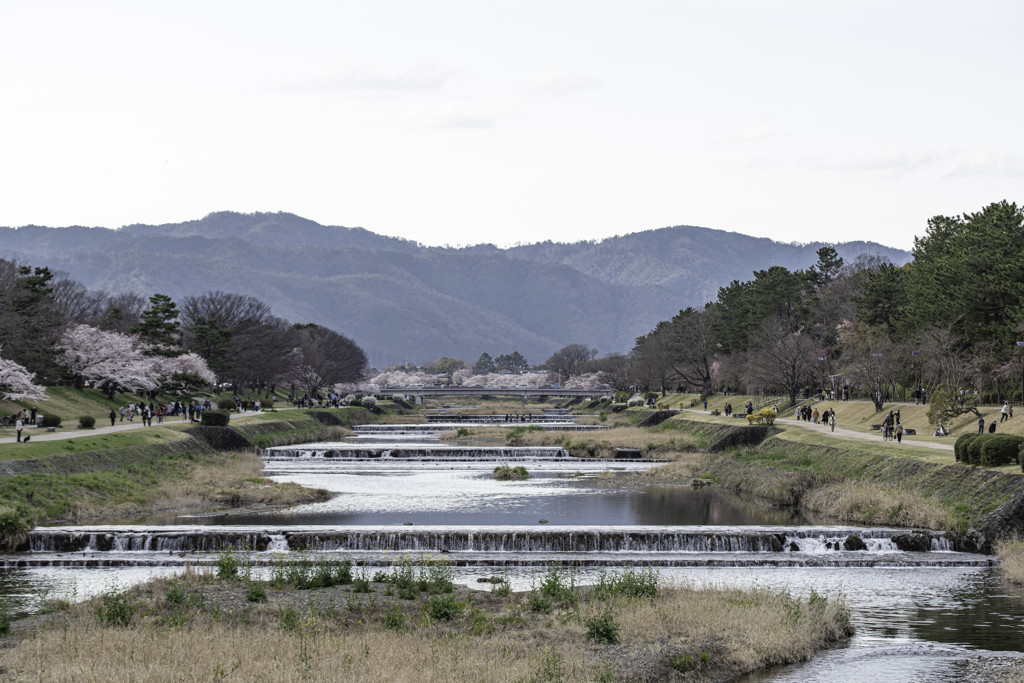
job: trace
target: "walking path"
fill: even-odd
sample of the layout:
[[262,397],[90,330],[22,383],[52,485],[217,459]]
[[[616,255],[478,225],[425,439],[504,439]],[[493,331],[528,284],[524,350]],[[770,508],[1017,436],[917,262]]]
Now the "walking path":
[[[23,436],[31,436],[31,442],[64,440],[69,439],[89,437],[146,428],[142,422],[141,415],[137,421],[119,423],[114,426],[99,427],[89,430],[73,430],[62,432],[46,432],[44,428],[36,428],[23,430]],[[162,426],[189,425],[189,423],[180,419],[180,416],[174,416],[166,419],[163,424],[154,423],[154,427]],[[248,411],[242,414],[232,413],[231,417],[232,421],[237,421],[263,414],[262,412]],[[0,438],[0,444],[17,443],[16,436],[4,438]],[[14,428],[8,428],[10,433],[14,433]]]
[[[853,440],[884,443],[895,446],[900,446],[895,440],[886,441],[881,434],[860,432],[837,426],[834,431],[828,426],[795,419],[788,419],[776,418],[775,424],[780,425],[793,426],[809,430],[839,439],[848,439]],[[954,451],[953,443],[945,443],[915,440],[911,437],[904,436],[903,444],[943,451]],[[703,411],[689,410],[688,412],[700,414],[708,414]]]

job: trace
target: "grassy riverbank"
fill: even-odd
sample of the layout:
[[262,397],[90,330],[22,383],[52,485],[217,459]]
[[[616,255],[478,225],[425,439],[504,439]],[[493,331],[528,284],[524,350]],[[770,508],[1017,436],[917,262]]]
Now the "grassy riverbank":
[[230,579],[231,568],[221,561],[219,575],[193,572],[126,590],[114,587],[97,599],[82,604],[55,603],[56,612],[15,624],[0,680],[113,681],[243,680],[248,681],[364,680],[415,681],[567,681],[720,680],[769,666],[802,661],[852,633],[844,601],[812,594],[807,600],[763,588],[743,589],[690,585],[659,585],[653,571],[627,570],[606,575],[599,587],[584,589],[574,586],[572,573],[555,567],[539,578],[536,589],[514,594],[501,582],[489,591],[473,591],[452,584],[451,570],[441,558],[405,559],[395,567],[379,571],[342,565],[316,565],[303,558],[273,567],[271,581],[246,581],[244,566]]
[[546,431],[543,427],[536,425],[501,427],[472,427],[442,432],[440,436],[442,441],[487,441],[515,446],[552,446],[565,448],[574,457],[614,458],[616,449],[622,448],[639,450],[646,457],[660,457],[664,454],[691,452],[700,449],[700,439],[667,424],[646,430],[630,426],[616,426],[609,429],[597,431],[561,432]]
[[322,489],[307,489],[295,484],[274,482],[262,477],[263,463],[257,452],[221,452],[199,448],[170,454],[109,470],[63,474],[37,473],[0,478],[0,546],[14,547],[35,524],[75,523],[98,518],[121,518],[163,511],[194,511],[214,508],[262,505],[284,506],[327,500],[331,495]]
[[[294,484],[277,484],[261,477],[263,463],[256,451],[229,446],[230,452],[218,451],[217,439],[208,439],[204,429],[184,423],[62,440],[0,445],[0,462],[4,476],[0,476],[0,548],[17,546],[35,524],[72,523],[101,518],[122,518],[170,510],[190,511],[229,507],[284,506],[327,500],[330,494],[320,489],[306,489]],[[359,424],[383,419],[361,408],[328,411],[323,421],[297,411],[252,415],[231,428],[242,444],[251,443],[258,447],[333,440],[352,434],[344,425]]]

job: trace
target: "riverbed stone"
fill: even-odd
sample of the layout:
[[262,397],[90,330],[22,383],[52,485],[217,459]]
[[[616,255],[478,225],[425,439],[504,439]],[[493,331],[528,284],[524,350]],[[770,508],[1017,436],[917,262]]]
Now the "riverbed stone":
[[784,550],[783,546],[775,535],[768,536],[770,547],[773,552],[780,552]]
[[796,541],[791,541],[790,543],[789,550],[792,552],[798,552],[800,551],[800,547]]
[[848,551],[867,551],[867,546],[861,538],[855,534],[850,534],[843,543],[843,548]]
[[909,552],[927,552],[931,550],[932,540],[932,536],[929,532],[916,530],[911,532],[892,536],[891,539],[900,551]]

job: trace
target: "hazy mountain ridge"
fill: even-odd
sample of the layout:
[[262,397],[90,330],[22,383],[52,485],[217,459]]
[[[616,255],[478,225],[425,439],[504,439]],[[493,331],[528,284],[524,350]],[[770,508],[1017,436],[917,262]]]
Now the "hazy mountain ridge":
[[[485,244],[459,249],[429,247],[361,229],[324,226],[291,214],[243,214],[219,212],[195,221],[157,226],[134,225],[115,230],[100,228],[0,228],[0,255],[67,271],[90,287],[117,291],[160,292],[176,297],[216,289],[256,295],[272,305],[276,314],[294,321],[322,323],[349,335],[366,349],[373,365],[406,360],[423,361],[450,354],[472,360],[482,352],[503,353],[518,350],[536,363],[567,343],[585,342],[605,352],[629,350],[634,338],[688,305],[700,305],[716,296],[718,287],[774,264],[803,269],[815,262],[817,245],[792,245],[716,230],[686,226],[648,231],[592,242],[561,244],[549,242],[504,249]],[[910,253],[864,242],[834,246],[846,258],[863,252],[880,253],[899,263],[909,260]]]

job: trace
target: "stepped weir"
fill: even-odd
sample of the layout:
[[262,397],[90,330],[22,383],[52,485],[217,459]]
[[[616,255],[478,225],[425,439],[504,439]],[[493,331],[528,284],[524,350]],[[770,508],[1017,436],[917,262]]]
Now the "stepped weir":
[[[372,565],[393,563],[396,553],[439,553],[459,566],[528,566],[560,561],[583,565],[728,566],[988,566],[993,560],[983,556],[953,552],[945,534],[934,534],[930,552],[900,552],[891,538],[907,530],[836,527],[521,527],[336,527],[320,526],[298,527],[101,526],[37,528],[29,535],[30,553],[0,559],[7,566],[84,566],[159,565],[215,562],[218,551],[246,552],[254,564],[267,564],[283,552],[335,560],[344,557]],[[863,540],[867,550],[843,551],[844,541],[854,534]]]

